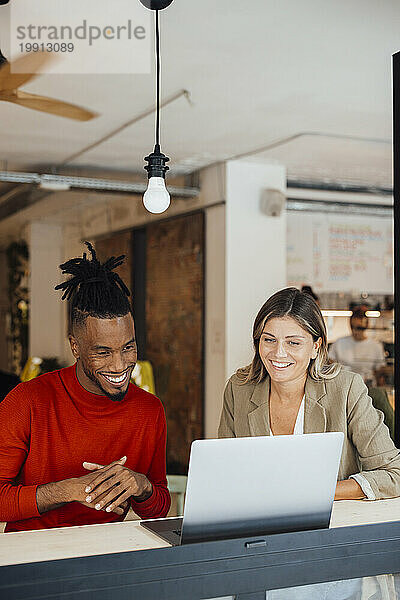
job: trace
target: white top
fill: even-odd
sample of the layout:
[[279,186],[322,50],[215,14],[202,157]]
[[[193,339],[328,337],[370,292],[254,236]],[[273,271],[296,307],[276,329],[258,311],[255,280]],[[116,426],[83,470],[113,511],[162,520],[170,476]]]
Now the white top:
[[[294,428],[293,435],[300,435],[304,433],[304,412],[305,402],[305,398],[304,394],[298,411],[298,412]],[[270,436],[274,436],[270,427]]]
[[354,340],[353,336],[346,336],[333,343],[329,351],[329,358],[340,363],[352,371],[361,375],[365,381],[374,381],[374,371],[385,364],[385,360],[383,347],[381,343],[371,339],[367,339],[359,341]]

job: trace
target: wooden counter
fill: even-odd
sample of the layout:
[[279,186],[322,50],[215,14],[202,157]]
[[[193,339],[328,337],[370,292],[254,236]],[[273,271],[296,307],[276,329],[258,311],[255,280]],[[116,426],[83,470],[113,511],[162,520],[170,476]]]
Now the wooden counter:
[[[149,549],[164,548],[170,545],[139,525],[139,520],[103,525],[95,525],[33,531],[21,533],[0,534],[0,566],[87,556],[103,555]],[[400,498],[370,502],[365,500],[355,501],[335,501],[331,521],[331,527],[342,527],[400,520]]]
[[[400,500],[376,501],[343,501],[334,506],[333,528],[190,544],[177,547],[169,547],[135,522],[6,534],[0,535],[0,598],[10,600],[162,600],[198,600],[206,598],[234,597],[238,600],[265,600],[265,590],[278,590],[286,595],[286,588],[292,588],[296,598],[298,586],[332,582],[335,590],[337,584],[346,586],[345,580],[363,578],[372,581],[374,576],[400,572]],[[394,578],[389,575],[388,580],[393,584]]]

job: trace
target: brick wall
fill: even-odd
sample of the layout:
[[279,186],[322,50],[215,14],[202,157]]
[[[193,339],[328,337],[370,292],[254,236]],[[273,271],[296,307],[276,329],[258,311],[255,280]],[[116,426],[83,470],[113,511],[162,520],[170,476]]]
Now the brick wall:
[[116,234],[96,242],[96,250],[101,261],[112,255],[128,254],[128,258],[118,272],[131,290],[133,282],[133,267],[146,270],[146,290],[145,311],[146,347],[144,357],[152,363],[154,371],[156,391],[166,410],[168,429],[168,443],[167,452],[168,474],[185,474],[187,469],[191,441],[203,437],[203,373],[204,243],[204,215],[200,212],[193,215],[175,218],[162,222],[149,224],[146,228],[146,265],[134,265],[132,237],[136,231]]
[[132,241],[132,234],[129,230],[129,232],[118,233],[106,238],[96,241],[95,247],[98,258],[103,262],[108,258],[112,256],[118,256],[125,254],[127,257],[122,265],[115,270],[117,272],[131,291],[132,289],[132,255],[131,251]]
[[186,473],[191,440],[203,437],[203,316],[204,216],[202,212],[196,214],[149,225],[147,229],[146,312],[147,358],[152,362],[155,374],[156,391],[166,409],[168,428],[168,473]]

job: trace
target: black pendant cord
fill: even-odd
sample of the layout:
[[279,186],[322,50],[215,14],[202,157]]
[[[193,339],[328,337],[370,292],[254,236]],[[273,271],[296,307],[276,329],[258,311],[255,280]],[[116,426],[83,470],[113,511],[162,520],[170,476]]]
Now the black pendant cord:
[[156,126],[155,139],[156,147],[159,152],[160,144],[160,70],[160,45],[159,22],[159,10],[155,10],[155,26],[156,48],[156,108]]
[[155,145],[153,153],[149,154],[145,159],[149,164],[144,167],[148,174],[148,178],[157,177],[165,179],[165,174],[169,167],[165,165],[170,159],[161,152],[160,145],[160,76],[161,72],[160,57],[160,43],[159,20],[159,10],[155,10],[155,35],[156,57],[156,111],[155,134]]

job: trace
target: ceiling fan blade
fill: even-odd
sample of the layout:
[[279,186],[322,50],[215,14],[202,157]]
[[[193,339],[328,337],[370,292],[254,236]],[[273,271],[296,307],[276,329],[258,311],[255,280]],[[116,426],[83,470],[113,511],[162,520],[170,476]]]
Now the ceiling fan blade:
[[28,93],[18,90],[14,95],[2,95],[0,91],[0,100],[3,100],[46,113],[80,121],[88,121],[98,116],[98,113],[93,112],[79,106],[54,99],[46,97]]
[[36,72],[46,64],[50,63],[54,58],[51,53],[37,52],[32,52],[22,56],[11,63],[7,61],[0,66],[0,91],[8,91],[16,89],[41,74]]

